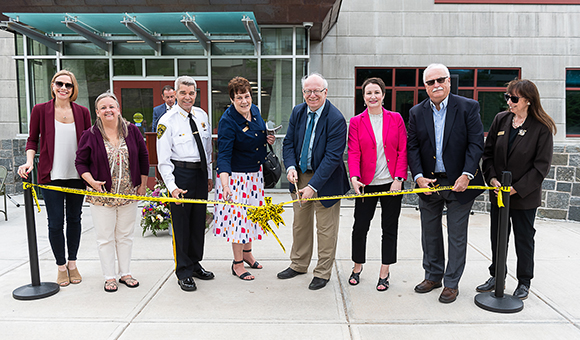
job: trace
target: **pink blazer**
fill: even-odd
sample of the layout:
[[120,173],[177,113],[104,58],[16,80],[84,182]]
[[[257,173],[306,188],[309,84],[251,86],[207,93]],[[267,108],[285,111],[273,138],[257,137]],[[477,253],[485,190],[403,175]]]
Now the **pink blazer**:
[[[356,176],[363,184],[368,185],[373,179],[375,172],[377,160],[376,142],[368,111],[368,109],[359,115],[352,117],[350,121],[348,139],[348,165],[351,178]],[[398,177],[407,179],[407,135],[404,121],[399,113],[389,111],[383,108],[383,145],[389,171],[393,178]]]

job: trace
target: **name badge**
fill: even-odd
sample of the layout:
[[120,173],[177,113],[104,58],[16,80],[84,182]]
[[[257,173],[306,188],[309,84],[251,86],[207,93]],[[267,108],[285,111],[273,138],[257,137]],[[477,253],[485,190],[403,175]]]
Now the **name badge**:
[[249,127],[245,126],[247,127],[244,127],[242,131],[245,132],[247,132],[249,129]]
[[505,134],[505,131],[499,131],[497,134],[497,136],[501,136]]

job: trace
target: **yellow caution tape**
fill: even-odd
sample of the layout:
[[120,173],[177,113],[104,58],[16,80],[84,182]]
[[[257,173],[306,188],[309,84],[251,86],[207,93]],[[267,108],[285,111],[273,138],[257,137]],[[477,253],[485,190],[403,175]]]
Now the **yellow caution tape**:
[[23,187],[25,190],[29,188],[31,189],[31,192],[39,213],[41,211],[37,195],[36,191],[35,191],[33,186],[31,183],[23,182]]
[[[316,201],[360,198],[378,196],[386,196],[444,191],[453,189],[453,186],[438,186],[427,188],[419,188],[361,194],[328,196],[305,199],[297,199],[273,205],[271,197],[265,197],[265,204],[257,207],[250,205],[225,201],[183,198],[163,197],[155,197],[135,195],[117,194],[84,190],[23,182],[23,189],[31,189],[34,200],[40,213],[40,208],[37,196],[34,187],[63,192],[83,195],[104,197],[119,198],[134,200],[164,202],[203,204],[222,204],[249,208],[246,216],[253,222],[259,224],[265,234],[271,232],[285,252],[285,248],[273,229],[267,222],[272,221],[278,229],[280,224],[285,225],[284,221],[281,216],[284,211],[283,206],[300,201]],[[511,187],[468,186],[467,189],[486,190],[498,190],[510,193]],[[504,207],[502,195],[498,195],[497,201],[499,207]]]

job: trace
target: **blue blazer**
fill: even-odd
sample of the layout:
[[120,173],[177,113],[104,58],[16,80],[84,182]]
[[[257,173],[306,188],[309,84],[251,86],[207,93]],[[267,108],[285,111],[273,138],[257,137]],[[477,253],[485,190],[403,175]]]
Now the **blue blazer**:
[[151,132],[156,132],[156,130],[158,123],[159,119],[165,114],[167,109],[167,105],[164,103],[160,105],[153,108],[153,119]]
[[[346,121],[342,113],[326,99],[325,106],[317,123],[313,145],[311,163],[314,174],[309,184],[316,189],[319,197],[345,194],[350,188],[343,157],[346,146],[347,128]],[[294,107],[290,118],[286,136],[283,143],[283,160],[286,167],[294,166],[298,171],[300,155],[305,134],[308,110],[307,104],[303,103]],[[339,200],[322,200],[321,203],[326,207],[331,207]],[[294,185],[290,184],[289,189],[294,192]]]
[[218,150],[216,171],[218,175],[223,172],[227,172],[230,176],[232,172],[258,172],[266,159],[267,151],[266,126],[264,121],[257,106],[251,104],[251,122],[246,120],[235,108],[234,105],[230,105],[226,110],[220,119],[218,126]]
[[[473,174],[474,178],[468,185],[484,185],[482,174],[479,163],[483,153],[484,141],[483,127],[480,115],[480,107],[477,101],[460,96],[449,94],[448,106],[446,116],[443,141],[443,160],[448,178],[452,184],[465,172]],[[409,115],[408,142],[408,161],[413,178],[421,172],[425,178],[434,178],[435,165],[436,161],[434,121],[429,98],[411,108]],[[479,195],[484,190],[474,190],[470,189],[460,193],[456,191],[455,196],[461,204],[467,203]],[[430,195],[418,194],[422,199],[429,200]]]

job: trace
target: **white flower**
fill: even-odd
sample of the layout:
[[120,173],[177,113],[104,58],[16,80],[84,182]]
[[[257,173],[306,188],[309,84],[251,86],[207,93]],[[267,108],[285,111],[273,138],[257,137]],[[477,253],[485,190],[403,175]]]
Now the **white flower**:
[[155,217],[154,216],[150,216],[150,217],[153,223],[154,221],[155,223]]
[[160,222],[164,222],[162,221],[164,220],[162,216],[158,214],[156,217],[157,217],[157,220],[158,218]]

